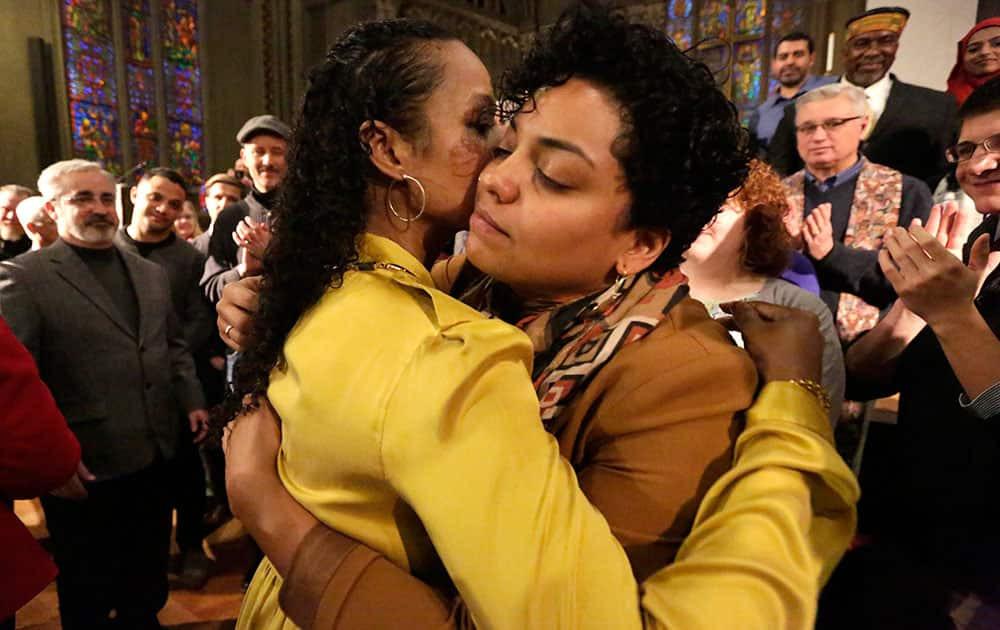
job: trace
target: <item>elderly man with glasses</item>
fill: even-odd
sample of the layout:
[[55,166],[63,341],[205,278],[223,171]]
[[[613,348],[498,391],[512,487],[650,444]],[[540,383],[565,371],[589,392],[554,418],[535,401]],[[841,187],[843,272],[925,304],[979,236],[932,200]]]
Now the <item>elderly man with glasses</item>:
[[[900,40],[910,14],[904,7],[876,7],[855,16],[847,21],[843,51],[844,73],[839,82],[859,87],[863,90],[870,113],[870,128],[861,152],[873,162],[885,165],[923,181],[933,190],[950,169],[944,159],[944,149],[954,141],[954,123],[957,104],[953,95],[904,82],[890,72],[900,45]],[[769,146],[769,160],[782,175],[788,175],[803,167],[796,150],[795,116],[792,108],[787,108]]]
[[806,168],[784,179],[790,206],[789,225],[816,268],[822,297],[835,315],[839,334],[844,341],[850,340],[877,323],[879,312],[895,299],[895,292],[877,264],[884,231],[896,225],[908,225],[915,217],[926,221],[932,204],[931,195],[925,184],[896,170],[872,162],[860,154],[860,142],[869,125],[868,108],[864,92],[856,86],[840,83],[818,88],[800,97],[795,106],[797,146]]

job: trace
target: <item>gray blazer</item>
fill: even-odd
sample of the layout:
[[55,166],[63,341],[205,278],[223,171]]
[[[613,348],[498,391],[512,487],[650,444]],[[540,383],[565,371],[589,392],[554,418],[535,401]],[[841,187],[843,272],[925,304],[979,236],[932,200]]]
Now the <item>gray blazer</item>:
[[82,461],[100,481],[139,471],[159,457],[171,459],[179,439],[191,439],[187,431],[181,432],[181,413],[204,407],[203,394],[172,307],[167,275],[162,268],[133,254],[121,252],[137,297],[140,323],[137,337],[113,303],[111,297],[75,252],[61,240],[49,247],[0,263],[0,313],[33,356],[44,379],[82,448]]

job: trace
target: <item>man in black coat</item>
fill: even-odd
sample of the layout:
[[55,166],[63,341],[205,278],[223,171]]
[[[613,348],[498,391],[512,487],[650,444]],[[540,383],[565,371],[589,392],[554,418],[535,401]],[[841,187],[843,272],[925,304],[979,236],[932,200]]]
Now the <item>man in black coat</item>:
[[[944,151],[953,141],[957,104],[950,94],[902,82],[889,72],[898,50],[899,37],[910,13],[904,8],[885,7],[869,10],[847,21],[847,41],[844,50],[845,76],[840,80],[864,88],[873,116],[873,128],[862,149],[863,154],[872,162],[884,165],[921,180],[933,191],[950,169],[944,158]],[[802,169],[802,162],[796,149],[795,112],[789,108],[780,122],[769,147],[769,157],[772,165],[784,176]]]
[[[214,311],[200,289],[199,282],[205,265],[205,257],[173,232],[174,222],[181,212],[186,196],[186,183],[181,174],[172,169],[160,167],[148,170],[130,192],[133,209],[130,225],[120,230],[115,237],[115,245],[123,251],[131,252],[159,265],[166,271],[170,285],[172,303],[190,352],[195,359],[199,379],[207,391],[209,384],[220,391],[214,398],[221,396],[222,372],[205,365],[205,355],[209,343],[216,339]],[[179,442],[175,456],[171,462],[171,480],[173,505],[177,512],[176,525],[176,541],[181,552],[171,573],[178,576],[177,583],[188,588],[200,588],[208,578],[212,563],[202,550],[204,531],[202,522],[206,509],[206,494],[205,474],[198,445],[186,434]]]

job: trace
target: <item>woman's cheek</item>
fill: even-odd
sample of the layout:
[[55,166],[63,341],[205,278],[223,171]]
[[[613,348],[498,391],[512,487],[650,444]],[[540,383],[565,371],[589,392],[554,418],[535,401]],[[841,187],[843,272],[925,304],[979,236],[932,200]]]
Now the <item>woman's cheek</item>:
[[488,161],[489,153],[486,141],[470,132],[452,147],[449,153],[449,162],[452,174],[457,177],[463,178],[476,177]]

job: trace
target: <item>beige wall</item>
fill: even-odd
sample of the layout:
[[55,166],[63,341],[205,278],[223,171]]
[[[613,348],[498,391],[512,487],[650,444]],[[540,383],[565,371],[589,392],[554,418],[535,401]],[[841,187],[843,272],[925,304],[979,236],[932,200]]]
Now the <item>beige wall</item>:
[[978,4],[977,0],[894,0],[883,2],[868,0],[868,8],[883,6],[900,6],[909,10],[911,15],[900,41],[900,47],[892,71],[900,80],[943,91],[946,87],[946,79],[956,60],[956,44],[975,23]]
[[50,42],[59,41],[54,35],[57,31],[56,5],[47,1],[0,0],[0,75],[3,79],[3,94],[0,109],[0,147],[5,147],[0,153],[0,184],[15,183],[34,187],[40,168],[37,149],[27,42],[29,37],[41,37]]
[[264,98],[262,65],[259,61],[261,48],[260,41],[259,6],[253,6],[245,0],[205,0],[202,16],[202,72],[206,153],[204,157],[207,177],[214,173],[232,167],[240,149],[234,137],[242,124],[253,115],[264,113]]

